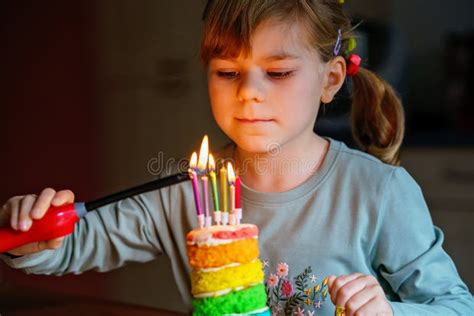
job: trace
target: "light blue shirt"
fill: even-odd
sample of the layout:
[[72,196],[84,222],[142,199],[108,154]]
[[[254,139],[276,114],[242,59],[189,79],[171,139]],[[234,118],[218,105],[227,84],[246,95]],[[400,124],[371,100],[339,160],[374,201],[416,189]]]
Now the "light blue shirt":
[[[374,275],[381,284],[396,315],[474,315],[474,299],[460,278],[451,259],[442,248],[443,234],[438,228],[434,227],[420,188],[404,168],[387,165],[367,154],[348,148],[341,142],[330,139],[330,147],[319,171],[298,187],[284,193],[265,193],[254,191],[242,183],[243,222],[257,224],[260,230],[259,242],[265,273],[270,306],[282,316],[285,311],[300,312],[309,315],[334,315],[334,306],[329,298],[325,277],[332,274],[339,275],[357,272]],[[117,268],[131,261],[146,262],[161,254],[169,256],[178,287],[185,303],[190,308],[189,266],[187,262],[185,234],[197,225],[192,189],[190,181],[157,191],[146,193],[102,208],[96,212],[89,213],[76,226],[74,233],[66,238],[61,248],[13,259],[2,256],[3,260],[12,267],[24,269],[28,273],[56,274],[77,273],[91,269],[106,271]],[[228,147],[220,156],[229,158],[232,148]]]

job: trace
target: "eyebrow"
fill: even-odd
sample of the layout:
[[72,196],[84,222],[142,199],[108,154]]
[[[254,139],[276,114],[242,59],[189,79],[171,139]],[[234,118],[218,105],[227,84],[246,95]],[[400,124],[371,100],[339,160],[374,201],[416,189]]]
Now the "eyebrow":
[[[290,59],[293,60],[300,59],[300,57],[299,56],[288,53],[282,52],[283,53],[278,53],[271,55],[263,57],[260,59],[268,62],[275,61]],[[235,61],[238,59],[228,56],[216,56],[217,59],[219,59],[231,61]]]
[[278,53],[278,54],[267,56],[262,58],[262,60],[269,61],[275,61],[287,59],[300,59],[300,57],[298,56],[286,53]]

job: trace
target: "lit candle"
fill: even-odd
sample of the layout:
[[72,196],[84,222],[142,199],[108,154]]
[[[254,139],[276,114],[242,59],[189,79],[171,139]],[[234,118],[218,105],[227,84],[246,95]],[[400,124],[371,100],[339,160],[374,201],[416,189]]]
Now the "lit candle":
[[221,210],[222,212],[221,216],[222,224],[227,226],[229,219],[228,207],[227,200],[227,172],[225,166],[222,166],[220,170],[220,174],[221,194],[221,201],[222,205]]
[[209,147],[208,137],[209,136],[205,135],[202,142],[200,150],[198,166],[199,173],[202,174],[201,178],[203,185],[203,195],[205,214],[205,224],[208,228],[211,224],[211,218],[209,214],[208,178],[206,174],[207,168],[208,157]]
[[215,163],[213,155],[210,152],[209,157],[209,163],[208,161],[209,169],[209,173],[211,185],[211,189],[213,198],[214,210],[214,217],[217,224],[219,225],[221,221],[221,216],[219,208],[219,202],[217,190],[217,185],[215,169]]
[[205,220],[205,224],[208,228],[211,224],[211,218],[209,213],[209,209],[208,190],[208,177],[206,176],[202,176],[201,179],[203,183],[203,192],[204,200]]
[[199,189],[198,178],[195,170],[197,162],[197,153],[193,152],[190,163],[190,167],[189,171],[192,182],[194,196],[195,202],[198,218],[199,223],[201,227],[203,226],[202,217],[203,217],[202,212],[199,193]]
[[241,208],[240,193],[241,182],[240,178],[241,177],[236,174],[235,185],[235,207],[236,209],[240,209]]
[[221,194],[221,200],[222,204],[221,209],[223,212],[227,212],[228,209],[227,204],[227,172],[225,167],[223,165],[220,170],[220,174]]
[[230,212],[229,221],[231,225],[235,225],[236,223],[235,210],[235,176],[232,165],[229,161],[227,165],[228,173],[229,190],[230,194]]
[[241,184],[240,175],[239,177],[236,173],[235,186],[235,209],[237,224],[240,224],[241,218],[242,220],[242,214],[241,201],[240,194]]

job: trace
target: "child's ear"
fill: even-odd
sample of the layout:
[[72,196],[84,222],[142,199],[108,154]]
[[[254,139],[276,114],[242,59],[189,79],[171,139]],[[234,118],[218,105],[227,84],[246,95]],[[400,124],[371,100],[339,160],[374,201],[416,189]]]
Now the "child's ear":
[[321,96],[321,103],[330,103],[343,84],[346,76],[346,63],[344,57],[338,56],[328,62],[326,66],[326,70],[324,75],[323,88]]

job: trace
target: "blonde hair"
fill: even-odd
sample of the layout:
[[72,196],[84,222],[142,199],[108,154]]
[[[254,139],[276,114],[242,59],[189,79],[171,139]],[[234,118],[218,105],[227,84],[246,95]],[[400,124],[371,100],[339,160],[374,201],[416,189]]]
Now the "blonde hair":
[[[306,32],[308,44],[319,52],[324,63],[334,58],[333,50],[337,40],[339,28],[341,31],[342,39],[340,55],[347,50],[349,39],[353,34],[353,29],[350,20],[337,0],[328,1],[318,0],[208,0],[203,13],[204,26],[200,57],[203,64],[207,66],[210,60],[217,56],[237,57],[241,53],[247,55],[251,48],[251,37],[256,28],[264,21],[271,20],[279,22],[298,23],[303,27]],[[353,136],[361,149],[387,163],[399,166],[400,161],[399,152],[404,134],[404,112],[400,100],[391,86],[383,79],[367,69],[360,67],[358,73],[353,77],[352,106],[351,116]]]

